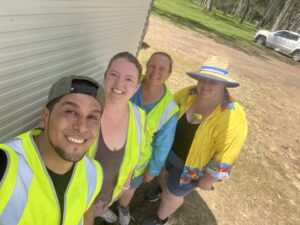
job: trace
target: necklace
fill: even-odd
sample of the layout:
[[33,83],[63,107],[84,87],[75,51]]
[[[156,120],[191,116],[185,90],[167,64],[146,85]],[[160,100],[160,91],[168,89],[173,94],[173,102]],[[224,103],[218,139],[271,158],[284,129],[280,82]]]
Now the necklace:
[[192,118],[190,122],[192,124],[200,124],[202,120],[202,114],[194,113],[192,114]]

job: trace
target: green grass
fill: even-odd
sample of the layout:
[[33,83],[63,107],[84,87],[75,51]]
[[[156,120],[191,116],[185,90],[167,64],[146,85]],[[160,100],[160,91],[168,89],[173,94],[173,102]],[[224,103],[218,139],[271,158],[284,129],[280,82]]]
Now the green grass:
[[186,27],[214,38],[221,43],[223,41],[238,48],[245,50],[254,48],[258,48],[253,42],[253,37],[256,30],[255,26],[253,24],[247,23],[240,24],[239,20],[236,19],[231,16],[225,15],[221,12],[217,10],[213,10],[212,12],[208,13],[203,10],[201,5],[197,4],[190,0],[155,0],[154,5],[152,12],[154,14],[169,20],[178,25]]

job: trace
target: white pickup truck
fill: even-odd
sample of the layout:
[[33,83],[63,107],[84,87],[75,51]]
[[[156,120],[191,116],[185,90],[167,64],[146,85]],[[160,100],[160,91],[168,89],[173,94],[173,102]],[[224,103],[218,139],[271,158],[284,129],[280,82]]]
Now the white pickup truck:
[[254,39],[258,44],[264,45],[273,48],[277,51],[283,52],[285,54],[292,56],[293,60],[300,62],[300,35],[297,33],[285,30],[282,30],[273,32],[265,30],[260,30],[256,32]]

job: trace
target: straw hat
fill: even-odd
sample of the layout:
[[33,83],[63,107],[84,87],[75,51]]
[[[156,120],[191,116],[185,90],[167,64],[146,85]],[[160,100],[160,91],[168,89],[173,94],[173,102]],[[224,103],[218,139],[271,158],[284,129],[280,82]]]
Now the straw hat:
[[217,56],[211,56],[206,60],[200,68],[200,70],[195,72],[187,72],[186,74],[195,79],[209,79],[217,81],[224,83],[227,87],[228,87],[232,88],[240,86],[238,82],[234,80],[229,78],[228,68],[229,64],[227,59]]

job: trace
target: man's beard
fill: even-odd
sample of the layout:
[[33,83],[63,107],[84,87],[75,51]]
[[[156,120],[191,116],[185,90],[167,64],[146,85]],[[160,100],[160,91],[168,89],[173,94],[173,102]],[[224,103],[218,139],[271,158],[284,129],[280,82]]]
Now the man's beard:
[[79,155],[75,153],[71,154],[68,154],[66,150],[65,150],[60,147],[54,145],[49,135],[49,131],[48,133],[48,138],[50,145],[55,151],[59,157],[66,161],[71,162],[76,162],[81,160],[84,156],[84,154],[81,154]]

